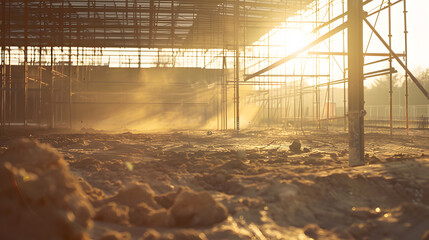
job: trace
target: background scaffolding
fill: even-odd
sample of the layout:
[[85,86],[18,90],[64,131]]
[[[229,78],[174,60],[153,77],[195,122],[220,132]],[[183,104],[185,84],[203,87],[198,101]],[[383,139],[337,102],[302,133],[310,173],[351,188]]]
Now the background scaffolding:
[[[347,130],[348,103],[347,22],[347,1],[341,0],[253,0],[140,0],[70,1],[66,0],[36,1],[17,1],[1,0],[1,129],[3,133],[9,129],[35,127],[45,128],[89,126],[104,116],[103,109],[111,113],[125,104],[139,106],[156,105],[168,110],[184,113],[191,108],[201,118],[198,127],[238,130],[242,127],[291,127],[302,130],[306,128],[325,129],[336,127]],[[429,112],[425,107],[409,106],[408,94],[409,72],[396,69],[393,60],[399,56],[407,69],[407,16],[406,1],[368,0],[363,2],[366,18],[378,29],[387,30],[387,44],[392,50],[392,12],[403,12],[402,34],[394,37],[404,39],[402,49],[395,48],[396,54],[370,47],[377,38],[370,30],[365,38],[365,80],[388,75],[390,100],[388,106],[370,106],[366,108],[368,126],[389,128],[392,134],[394,127],[422,127],[420,116],[427,117]],[[394,74],[399,72],[405,75],[404,107],[400,109],[392,102]],[[165,84],[175,86],[167,90],[148,93],[151,84],[165,89]],[[133,89],[135,94],[146,94],[146,98],[128,97]],[[160,75],[174,80],[167,82],[159,80]],[[380,18],[385,18],[388,24],[377,24]],[[215,124],[207,125],[214,118]]]

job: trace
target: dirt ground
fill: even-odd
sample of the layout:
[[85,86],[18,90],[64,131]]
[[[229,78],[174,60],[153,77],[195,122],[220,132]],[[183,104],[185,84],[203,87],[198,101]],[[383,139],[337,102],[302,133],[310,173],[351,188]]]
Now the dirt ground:
[[[74,133],[35,133],[27,137],[49,144],[62,154],[72,175],[76,177],[94,210],[93,226],[88,228],[88,237],[94,239],[326,239],[429,239],[429,131],[412,131],[408,136],[401,132],[392,137],[387,134],[374,132],[366,134],[366,166],[348,168],[348,145],[347,134],[336,131],[296,133],[277,129],[267,130],[244,130],[238,135],[232,132],[212,131],[174,131],[166,133],[110,133],[84,129]],[[14,137],[2,137],[1,152],[5,152]]]

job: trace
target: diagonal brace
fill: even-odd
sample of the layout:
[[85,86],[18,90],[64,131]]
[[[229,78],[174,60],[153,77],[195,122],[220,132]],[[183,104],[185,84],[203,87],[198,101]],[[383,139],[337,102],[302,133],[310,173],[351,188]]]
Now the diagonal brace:
[[429,101],[429,93],[411,72],[406,66],[400,59],[397,54],[393,51],[382,37],[371,24],[368,20],[364,18],[364,20],[369,27],[379,39],[383,44],[389,51],[396,60],[401,66],[408,74],[413,81],[421,91],[426,97]]
[[281,59],[271,65],[264,68],[256,72],[245,77],[244,81],[246,81],[258,76],[279,66],[293,59],[299,55],[300,54],[310,49],[329,38],[348,27],[348,23],[347,22],[340,25],[324,35],[315,40],[309,44],[300,49]]

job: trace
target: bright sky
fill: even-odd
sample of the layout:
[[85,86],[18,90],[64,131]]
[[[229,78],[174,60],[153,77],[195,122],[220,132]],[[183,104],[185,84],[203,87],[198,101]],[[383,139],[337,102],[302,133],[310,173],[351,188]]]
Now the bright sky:
[[429,68],[429,0],[407,0],[408,12],[409,39],[409,65],[411,69],[415,69],[419,67],[425,68]]

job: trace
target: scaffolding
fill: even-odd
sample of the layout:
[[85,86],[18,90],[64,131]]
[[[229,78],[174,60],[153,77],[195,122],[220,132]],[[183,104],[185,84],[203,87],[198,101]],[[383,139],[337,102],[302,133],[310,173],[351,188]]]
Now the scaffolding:
[[[208,118],[214,116],[216,120],[215,128],[224,130],[231,129],[239,131],[242,126],[279,126],[302,131],[306,129],[327,129],[336,126],[357,135],[359,154],[363,152],[363,123],[364,119],[363,80],[383,76],[389,76],[389,128],[392,135],[396,120],[393,116],[393,74],[398,72],[392,61],[397,62],[405,72],[405,129],[409,129],[408,85],[410,78],[428,99],[429,94],[408,69],[407,36],[407,0],[375,0],[357,1],[335,0],[159,0],[18,1],[1,0],[1,86],[0,97],[1,131],[3,135],[8,129],[36,127],[40,128],[71,127],[79,120],[74,113],[84,105],[110,105],[133,104],[138,106],[155,104],[181,106],[199,106],[198,110]],[[175,97],[159,94],[159,99],[145,100],[127,99],[126,94],[138,86],[143,88],[152,82],[123,79],[101,81],[97,76],[108,72],[119,73],[126,68],[136,76],[147,74],[153,69],[163,72],[184,70],[183,74],[196,74],[202,81],[177,81],[169,84],[180,86]],[[393,11],[403,11],[403,33],[399,37],[404,40],[403,50],[393,51],[392,16]],[[191,97],[193,86],[202,83],[215,97]],[[370,47],[376,37],[387,51],[375,51]],[[388,29],[387,41],[379,32],[378,28]],[[109,90],[101,94],[91,91],[102,86]],[[245,108],[256,109],[251,116],[243,115]],[[387,24],[378,24],[380,17],[386,17]],[[366,29],[369,34],[363,41]]]

